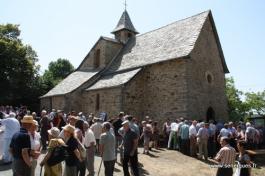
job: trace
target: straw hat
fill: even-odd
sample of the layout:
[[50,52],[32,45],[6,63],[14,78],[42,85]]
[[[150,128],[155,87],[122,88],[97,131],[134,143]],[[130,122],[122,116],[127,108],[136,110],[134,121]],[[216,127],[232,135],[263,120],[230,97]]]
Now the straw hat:
[[38,122],[35,120],[33,120],[33,124],[36,126],[39,126]]
[[67,125],[63,127],[62,126],[63,130],[67,131],[72,134],[74,134],[75,130],[75,127],[71,125],[67,124],[69,125]]
[[25,115],[21,121],[21,123],[29,123],[34,124],[34,121],[32,120],[34,120],[33,117],[34,116],[26,115]]
[[60,131],[57,127],[53,127],[49,130],[48,131],[49,135],[50,135],[56,138],[59,136],[60,132]]

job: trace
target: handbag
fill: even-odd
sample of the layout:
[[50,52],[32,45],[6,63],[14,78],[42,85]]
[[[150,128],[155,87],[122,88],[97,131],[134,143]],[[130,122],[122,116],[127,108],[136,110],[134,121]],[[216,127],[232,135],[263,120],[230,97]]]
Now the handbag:
[[52,151],[51,155],[47,161],[47,165],[49,166],[53,166],[65,160],[68,154],[67,153],[66,146],[56,146],[58,147],[54,147],[54,149]]
[[83,144],[80,144],[82,143],[78,140],[77,139],[78,143],[78,149],[80,153],[82,159],[83,157],[83,159],[86,158],[86,149]]

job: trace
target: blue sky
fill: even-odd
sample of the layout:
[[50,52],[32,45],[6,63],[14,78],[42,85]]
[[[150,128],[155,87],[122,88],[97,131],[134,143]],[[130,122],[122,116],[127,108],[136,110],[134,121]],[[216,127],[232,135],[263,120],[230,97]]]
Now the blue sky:
[[[265,73],[265,49],[264,45],[265,37],[265,1],[261,0],[156,0],[127,0],[128,5],[127,10],[135,27],[141,34],[176,21],[196,14],[211,9],[216,25],[226,61],[230,72],[227,76],[233,76],[235,80],[237,88],[244,91],[261,91],[265,89],[265,81],[264,77]],[[22,32],[21,37],[24,43],[30,44],[37,53],[42,73],[47,67],[49,62],[53,61],[59,58],[68,58],[75,67],[79,65],[94,44],[100,36],[104,36],[113,37],[110,33],[116,25],[124,9],[124,0],[1,0],[0,5],[0,24],[4,24],[8,23],[19,24]]]

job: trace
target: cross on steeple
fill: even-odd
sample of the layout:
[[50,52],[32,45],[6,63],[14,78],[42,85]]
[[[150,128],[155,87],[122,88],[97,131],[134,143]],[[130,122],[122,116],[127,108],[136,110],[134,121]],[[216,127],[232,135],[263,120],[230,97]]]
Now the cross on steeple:
[[124,4],[125,8],[126,11],[127,8],[127,0],[125,0]]

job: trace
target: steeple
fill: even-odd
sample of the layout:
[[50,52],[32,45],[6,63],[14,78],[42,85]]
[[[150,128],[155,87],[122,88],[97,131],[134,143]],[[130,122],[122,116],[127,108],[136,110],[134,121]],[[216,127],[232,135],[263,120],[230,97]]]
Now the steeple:
[[136,35],[138,32],[134,27],[132,23],[128,13],[126,9],[125,10],[122,15],[117,25],[113,31],[110,33],[114,34],[116,39],[124,43],[131,37]]

